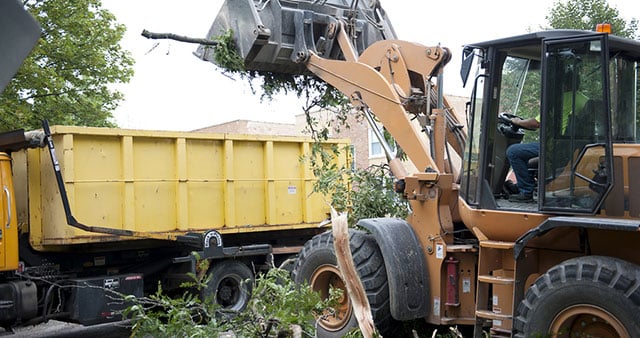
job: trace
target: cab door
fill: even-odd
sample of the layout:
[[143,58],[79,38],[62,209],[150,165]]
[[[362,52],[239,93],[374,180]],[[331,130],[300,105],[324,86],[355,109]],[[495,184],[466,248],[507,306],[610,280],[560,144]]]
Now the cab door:
[[569,39],[551,39],[543,41],[543,88],[542,92],[540,170],[538,177],[539,207],[541,211],[556,213],[575,213],[593,214],[599,210],[613,183],[612,173],[611,114],[609,101],[608,68],[608,42],[606,34],[595,34]]
[[0,225],[0,271],[16,270],[18,267],[18,234],[15,201],[13,190],[13,184],[11,166],[11,159],[6,153],[0,153],[0,189],[3,189],[0,193],[0,203],[2,206],[2,217]]

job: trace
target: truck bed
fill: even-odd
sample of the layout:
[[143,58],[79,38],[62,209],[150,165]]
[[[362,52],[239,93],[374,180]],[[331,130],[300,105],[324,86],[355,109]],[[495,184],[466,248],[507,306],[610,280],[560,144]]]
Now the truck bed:
[[[223,234],[307,228],[317,228],[327,216],[329,209],[322,196],[312,193],[314,175],[299,159],[309,151],[311,140],[303,137],[285,137],[177,132],[166,132],[80,127],[55,126],[51,129],[72,212],[78,221],[88,225],[147,233],[172,235],[189,232],[201,232],[214,229]],[[120,236],[92,233],[68,226],[48,151],[44,149],[31,149],[13,154],[14,175],[19,222],[23,230],[28,226],[31,245],[37,249],[45,250],[68,244],[86,244],[122,240]],[[347,145],[347,140],[336,140],[332,143]],[[346,162],[345,154],[337,161]]]

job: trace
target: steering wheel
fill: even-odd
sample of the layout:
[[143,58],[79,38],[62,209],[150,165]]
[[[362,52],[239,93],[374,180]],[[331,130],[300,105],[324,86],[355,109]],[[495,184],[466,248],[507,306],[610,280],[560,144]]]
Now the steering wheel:
[[516,118],[518,118],[522,120],[522,118],[516,115],[508,113],[502,112],[503,113],[499,113],[498,118],[499,122],[504,124],[511,129],[512,132],[518,132],[520,128],[521,129],[530,130],[536,130],[534,129],[528,128],[517,125],[512,122],[511,119]]

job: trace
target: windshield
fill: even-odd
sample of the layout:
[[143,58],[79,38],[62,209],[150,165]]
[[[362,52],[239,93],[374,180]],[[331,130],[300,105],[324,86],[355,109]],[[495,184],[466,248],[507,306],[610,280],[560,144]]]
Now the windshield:
[[[533,118],[540,120],[540,61],[511,56],[507,56],[502,69],[502,74],[501,89],[499,105],[499,112],[502,112],[516,115],[524,119]],[[538,140],[538,133],[525,133],[525,142],[530,141]]]
[[[469,82],[474,86],[468,119],[469,135],[466,146],[464,168],[460,193],[468,204],[487,209],[516,208],[509,200],[510,195],[518,192],[517,180],[506,151],[516,144],[538,144],[537,156],[532,157],[519,168],[521,176],[524,170],[534,176],[533,200],[540,203],[518,203],[517,208],[538,211],[595,213],[602,204],[609,191],[620,191],[616,200],[622,213],[629,209],[626,199],[628,188],[620,177],[617,187],[613,185],[613,161],[626,161],[625,157],[638,152],[628,144],[640,142],[639,60],[634,44],[609,43],[608,37],[600,34],[577,34],[559,38],[553,36],[537,40],[538,34],[514,38],[512,45],[501,40],[477,48],[466,47],[462,76],[469,75]],[[514,115],[530,122],[525,130],[512,127]],[[614,174],[621,177],[623,169],[631,171],[636,162],[630,159],[626,167],[619,165]],[[473,77],[475,69],[480,74]]]
[[[612,122],[612,142],[617,143],[640,143],[640,117],[638,113],[640,103],[638,99],[639,81],[638,71],[640,66],[638,60],[618,55],[614,55],[610,60],[609,64]],[[535,118],[540,119],[540,61],[511,56],[507,56],[502,71],[502,81],[499,106],[499,111],[508,113],[525,118]],[[526,133],[524,141],[538,140],[538,133]],[[592,68],[585,76],[591,76],[596,73]],[[589,83],[593,81],[584,80]]]

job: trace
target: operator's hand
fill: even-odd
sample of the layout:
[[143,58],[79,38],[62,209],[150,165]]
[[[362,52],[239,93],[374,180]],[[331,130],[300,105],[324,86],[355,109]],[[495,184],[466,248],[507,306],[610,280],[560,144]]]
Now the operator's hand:
[[510,119],[510,122],[515,125],[517,126],[521,126],[520,123],[521,120],[522,122],[522,119],[518,117],[514,117]]
[[514,117],[510,119],[511,123],[515,125],[516,126],[529,130],[534,130],[538,129],[540,125],[538,121],[535,118],[523,119],[519,117]]

